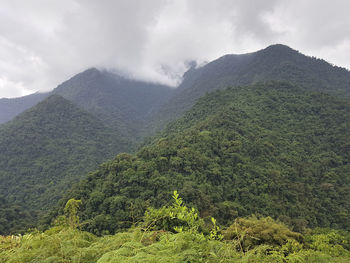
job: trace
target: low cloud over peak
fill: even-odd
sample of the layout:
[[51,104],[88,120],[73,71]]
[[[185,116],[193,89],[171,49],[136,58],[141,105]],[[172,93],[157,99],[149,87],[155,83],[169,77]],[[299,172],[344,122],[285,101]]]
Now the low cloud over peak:
[[35,0],[31,1],[4,0],[0,7],[0,97],[14,97],[37,91],[48,91],[74,74],[91,67],[113,69],[139,79],[176,86],[184,72],[188,67],[188,61],[195,61],[199,64],[229,53],[243,53],[258,50],[276,42],[284,43],[307,54],[323,58],[337,65],[350,68],[350,19],[346,11],[350,9],[350,5],[347,0],[324,1],[282,1],[274,0],[264,1],[222,0],[216,1],[202,0],[186,1],[155,0],[145,1],[141,0],[121,1],[66,0],[58,1]]

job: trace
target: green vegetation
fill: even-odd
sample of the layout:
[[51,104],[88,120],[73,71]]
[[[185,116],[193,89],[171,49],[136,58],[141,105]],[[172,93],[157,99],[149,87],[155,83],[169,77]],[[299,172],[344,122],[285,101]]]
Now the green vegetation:
[[202,98],[184,117],[169,125],[165,132],[150,145],[142,148],[136,155],[120,154],[114,159],[103,164],[75,187],[61,202],[61,207],[58,213],[63,213],[64,205],[69,198],[81,199],[83,203],[80,218],[84,224],[83,229],[98,235],[120,231],[129,227],[140,220],[148,206],[160,207],[168,203],[170,194],[174,188],[179,189],[184,201],[197,209],[203,218],[213,215],[221,225],[229,225],[233,218],[253,215],[268,216],[281,221],[299,232],[308,227],[326,227],[350,229],[349,210],[350,212],[350,168],[349,161],[350,103],[324,94],[308,92],[285,83],[272,82],[248,87],[238,87],[212,93]]
[[[158,210],[150,207],[143,222],[125,232],[101,237],[97,237],[92,234],[78,230],[74,227],[68,227],[64,225],[53,227],[43,233],[35,231],[23,236],[0,236],[0,262],[85,262],[182,262],[277,262],[304,263],[317,262],[348,262],[350,258],[349,244],[350,240],[349,233],[331,230],[321,229],[317,232],[308,234],[304,236],[293,232],[284,225],[269,218],[255,219],[237,219],[232,227],[223,231],[228,238],[223,239],[220,235],[212,235],[214,229],[220,232],[219,228],[214,225],[204,225],[203,220],[196,216],[194,210],[185,206],[176,191],[173,196],[175,203],[170,207],[163,207]],[[171,221],[171,225],[157,225],[157,231],[149,226],[155,226],[154,222],[164,221],[165,217]],[[77,200],[69,200],[76,204]]]
[[11,120],[17,115],[32,107],[36,104],[45,99],[50,94],[46,93],[36,93],[29,95],[18,98],[1,98],[0,101],[0,124],[4,123]]
[[156,127],[160,130],[171,120],[181,117],[184,112],[188,110],[203,96],[208,92],[212,92],[218,89],[242,85],[250,85],[258,82],[269,81],[284,81],[311,91],[323,92],[334,96],[350,98],[350,72],[346,69],[337,67],[330,64],[323,60],[306,56],[284,45],[276,44],[252,53],[237,55],[225,55],[201,67],[191,69],[185,73],[183,82],[175,91],[173,95],[170,99],[153,117],[153,121],[150,122],[149,129]]
[[4,200],[0,205],[1,225],[0,234],[23,230],[26,223],[33,224],[39,212],[51,207],[61,198],[64,191],[71,187],[72,183],[76,182],[89,171],[95,169],[102,161],[112,157],[117,153],[124,150],[127,146],[112,129],[105,126],[102,122],[58,95],[53,95],[33,108],[21,114],[12,121],[0,126],[0,194]]
[[[59,86],[54,92],[68,98],[71,102],[58,95],[54,95],[0,127],[0,234],[28,233],[22,236],[0,236],[0,262],[349,262],[350,258],[350,148],[350,106],[349,93],[350,73],[320,60],[306,57],[285,46],[277,45],[254,53],[238,56],[225,56],[201,68],[192,68],[179,88],[175,91],[156,85],[132,81],[107,72],[91,69],[76,76]],[[133,154],[119,152],[132,150],[142,137],[160,127],[169,120],[181,115],[187,109],[191,109],[145,143]],[[284,80],[289,82],[268,81],[246,86],[237,86],[271,79]],[[48,216],[43,214],[60,199],[57,206]],[[97,170],[83,177],[86,173],[95,169],[103,161]],[[175,94],[167,104],[171,92]],[[27,230],[36,226],[39,230]]]
[[15,232],[25,232],[26,229],[30,227],[34,227],[35,218],[37,217],[37,213],[33,210],[29,210],[19,204],[8,203],[5,197],[0,196],[0,234]]
[[0,205],[0,234],[8,233],[21,232],[37,223],[36,218],[40,217],[60,199],[63,193],[88,172],[94,170],[101,162],[113,157],[120,152],[132,150],[140,139],[137,134],[142,132],[140,128],[152,110],[156,109],[170,94],[172,90],[168,87],[161,85],[130,80],[111,73],[94,69],[90,69],[77,75],[60,85],[52,93],[36,94],[15,99],[0,99],[0,108],[4,110],[0,114],[0,123],[8,120],[42,100],[39,104],[24,112],[11,121],[0,126],[0,197],[5,200]]
[[158,84],[129,79],[116,74],[91,68],[75,76],[57,87],[52,93],[59,95],[78,105],[101,120],[106,125],[111,127],[123,138],[128,140],[133,144],[138,143],[143,132],[143,127],[148,120],[152,112],[156,112],[161,104],[165,102],[174,91],[170,87]]

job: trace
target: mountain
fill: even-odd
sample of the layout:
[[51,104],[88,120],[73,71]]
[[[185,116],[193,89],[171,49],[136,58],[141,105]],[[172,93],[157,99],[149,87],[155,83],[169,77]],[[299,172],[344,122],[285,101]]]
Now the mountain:
[[4,98],[0,99],[0,124],[11,120],[16,116],[26,110],[30,108],[39,102],[45,99],[50,94],[46,93],[36,93],[30,95],[17,98],[10,98],[12,99]]
[[[323,60],[306,56],[284,45],[278,44],[252,53],[237,55],[226,55],[200,67],[193,66],[184,74],[182,83],[175,90],[163,85],[129,79],[107,71],[91,68],[74,76],[57,87],[52,93],[60,95],[78,105],[102,120],[107,125],[114,127],[118,133],[128,138],[131,142],[136,143],[146,136],[152,135],[163,128],[168,122],[175,119],[191,108],[198,99],[206,93],[218,89],[223,89],[230,86],[245,85],[268,80],[286,81],[310,90],[323,92],[340,97],[345,96],[350,97],[350,72],[346,69],[334,66]],[[26,104],[28,108],[44,98],[47,94],[35,94],[25,97],[11,100],[5,99],[0,100],[0,116],[0,123],[8,120],[25,109],[21,106]],[[10,101],[12,106],[8,109]]]
[[[40,94],[35,94],[15,99],[4,99],[0,100],[0,107],[5,111],[1,114],[9,120],[27,108],[31,108],[14,119],[0,126],[0,197],[7,201],[0,208],[1,219],[8,223],[3,222],[3,229],[14,230],[23,229],[26,223],[31,224],[36,221],[37,215],[55,203],[69,186],[87,172],[96,168],[98,164],[122,151],[130,152],[141,138],[142,132],[142,127],[149,117],[150,112],[155,109],[171,95],[173,89],[163,85],[153,84],[129,79],[106,71],[101,71],[93,68],[76,75],[60,85],[50,93]],[[27,214],[26,220],[11,220],[8,218],[24,218],[18,214]]]
[[73,198],[82,200],[83,205],[80,217],[85,229],[96,234],[111,233],[128,227],[142,217],[145,209],[150,205],[157,207],[167,204],[173,190],[178,190],[186,203],[197,208],[203,218],[213,214],[223,225],[231,223],[234,218],[251,215],[271,216],[282,221],[291,226],[297,231],[301,231],[307,227],[328,227],[350,229],[349,213],[350,209],[350,143],[350,100],[337,98],[323,93],[310,91],[290,84],[278,82],[267,82],[248,86],[241,86],[213,92],[203,97],[184,116],[168,125],[162,136],[151,144],[140,149],[136,155],[119,154],[115,159],[102,164],[96,172],[90,174],[69,192],[60,202],[62,210],[68,199]]
[[[241,55],[228,55],[199,68],[192,67],[185,75],[183,82],[176,91],[163,86],[133,81],[108,72],[91,69],[81,73],[59,86],[49,97],[0,127],[0,262],[56,261],[111,262],[138,261],[162,261],[248,262],[349,262],[350,253],[350,194],[350,121],[349,72],[320,60],[305,56],[285,46],[275,45],[257,52]],[[151,133],[165,126],[162,131],[144,143],[135,154],[120,153],[111,160],[105,161],[117,153],[132,149],[146,133]],[[1,236],[1,234],[25,232],[30,226],[44,228],[49,224],[53,227],[44,232],[36,230],[22,236]],[[43,214],[61,198],[57,207],[48,217]],[[40,217],[41,225],[35,224]]]
[[[327,204],[321,207],[306,202],[310,199],[323,205],[323,200],[300,196],[300,206],[292,209],[302,220],[296,224],[296,217],[283,209],[291,204],[288,200],[278,209],[275,204],[282,194],[269,195],[268,187],[262,190],[250,189],[246,190],[267,194],[264,211],[250,207],[243,209],[242,193],[234,194],[235,198],[222,194],[214,198],[212,192],[221,193],[221,175],[228,164],[228,171],[236,171],[235,165],[248,164],[236,175],[242,178],[256,176],[262,172],[264,180],[268,181],[270,169],[284,191],[293,185],[292,196],[297,196],[291,177],[303,175],[311,180],[305,187],[316,191],[314,195],[323,196],[315,186],[316,175],[328,171],[347,187],[346,170],[348,124],[347,99],[349,92],[349,72],[321,60],[305,56],[290,48],[282,45],[275,45],[253,53],[238,55],[227,55],[198,68],[192,67],[184,76],[184,80],[176,90],[165,86],[137,81],[109,72],[92,68],[77,75],[60,85],[50,94],[54,95],[0,127],[0,198],[7,199],[3,209],[12,209],[14,215],[23,208],[30,212],[48,208],[58,199],[73,181],[77,181],[87,172],[97,168],[97,164],[120,152],[131,152],[146,135],[152,135],[170,121],[180,117],[154,138],[148,141],[149,145],[140,149],[137,155],[122,154],[114,161],[103,165],[95,175],[104,178],[105,172],[113,178],[112,167],[116,166],[132,178],[111,185],[90,194],[96,185],[84,186],[83,195],[88,205],[82,217],[90,222],[87,226],[89,230],[98,233],[105,230],[115,231],[127,225],[131,208],[141,215],[146,204],[145,200],[157,206],[163,205],[171,190],[169,186],[182,188],[187,187],[185,197],[205,214],[209,211],[213,214],[222,211],[221,222],[225,223],[229,217],[224,215],[226,204],[241,216],[255,212],[278,217],[276,211],[281,211],[283,220],[297,227],[303,222],[310,226],[327,225],[348,227],[343,218],[347,210],[338,210],[343,207],[335,193],[334,207]],[[265,160],[275,147],[267,148],[277,142],[284,142],[278,145],[278,156],[268,164],[255,160],[255,155]],[[332,181],[324,182],[322,187],[343,193],[344,189]],[[233,126],[229,106],[236,105],[234,113],[241,128]],[[320,211],[326,207],[339,216],[339,222]],[[175,145],[171,152],[174,156],[161,156],[163,152],[168,151],[169,145]],[[307,217],[304,204],[308,204],[315,208]],[[318,114],[332,114],[333,122],[327,117],[328,124]],[[303,163],[300,157],[307,159],[312,152],[312,161]],[[225,148],[238,150],[226,156]],[[253,86],[238,86],[259,82],[266,83]],[[220,93],[209,93],[217,90],[223,90],[229,86],[233,87]],[[235,136],[239,138],[237,147],[231,140]],[[110,214],[120,223],[110,223]],[[267,139],[267,145],[258,140],[259,136]],[[198,197],[188,198],[192,189]],[[322,110],[320,101],[328,106],[326,111]],[[236,133],[228,134],[226,130],[233,128]],[[116,202],[105,204],[102,210],[98,205],[105,202]],[[272,79],[291,83],[268,82]],[[199,127],[208,126],[208,134]],[[275,116],[275,107],[282,110]],[[326,168],[320,168],[320,162],[324,162]],[[98,187],[106,184],[102,181],[98,181]],[[291,104],[291,108],[285,108],[284,103]],[[204,138],[209,139],[207,147],[204,142]],[[241,180],[250,185],[255,182]],[[190,164],[185,170],[184,162]],[[226,182],[232,189],[236,186]],[[305,112],[296,110],[305,107]],[[107,204],[115,207],[106,209]],[[229,141],[228,146],[220,144]],[[74,189],[74,195],[81,198]],[[337,103],[344,108],[336,108]],[[121,194],[121,199],[113,200]],[[218,149],[208,148],[217,145]],[[191,110],[183,117],[186,110]],[[171,158],[175,163],[168,163]],[[295,167],[299,169],[296,176]]]
[[53,92],[53,94],[58,94],[80,106],[100,119],[106,124],[114,128],[121,134],[128,137],[133,140],[140,135],[143,126],[150,116],[150,112],[157,112],[160,105],[166,102],[174,90],[167,86],[134,80],[129,79],[113,73],[92,68],[77,75],[58,86]]
[[162,108],[155,112],[153,119],[149,126],[150,133],[154,132],[154,127],[157,127],[159,131],[167,122],[181,116],[185,111],[191,108],[198,99],[206,93],[219,89],[224,89],[231,86],[246,85],[262,81],[274,80],[279,81],[285,81],[313,91],[319,91],[340,97],[350,97],[350,72],[346,69],[334,66],[321,59],[306,56],[284,45],[278,44],[256,52],[238,55],[226,55],[203,66],[198,68],[192,67],[184,75],[182,83],[175,91],[171,99],[164,104]]
[[150,117],[150,113],[158,111],[159,106],[165,103],[172,94],[174,90],[168,86],[130,79],[114,73],[94,68],[91,68],[74,76],[56,87],[52,92],[46,93],[38,93],[14,99],[0,99],[0,124],[8,121],[14,118],[15,116],[32,107],[50,95],[56,94],[61,96],[81,107],[103,121],[107,125],[113,127],[116,131],[129,140],[134,141],[142,135],[142,129]]
[[116,132],[94,116],[58,95],[52,95],[34,107],[17,116],[14,120],[0,126],[0,196],[4,197],[9,205],[22,207],[29,211],[38,211],[47,209],[56,203],[64,191],[88,172],[97,168],[99,163],[128,148],[127,144]]

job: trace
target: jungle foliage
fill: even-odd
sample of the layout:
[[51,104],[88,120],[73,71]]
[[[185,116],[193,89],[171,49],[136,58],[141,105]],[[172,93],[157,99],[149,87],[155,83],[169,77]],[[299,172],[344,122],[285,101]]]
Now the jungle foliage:
[[[86,263],[93,262],[187,262],[277,262],[285,263],[336,262],[348,262],[350,258],[349,244],[350,236],[348,232],[322,229],[303,235],[291,231],[284,225],[269,218],[239,218],[228,230],[218,228],[215,224],[215,219],[212,219],[212,224],[203,224],[203,219],[199,218],[194,209],[191,209],[184,205],[176,191],[173,196],[175,202],[169,207],[163,207],[159,209],[149,208],[141,223],[135,225],[127,231],[115,234],[98,237],[90,233],[79,230],[76,226],[69,226],[67,223],[72,215],[68,214],[65,221],[43,232],[36,231],[20,236],[0,236],[0,262],[82,262]],[[163,221],[166,217],[172,225],[157,225],[157,230],[149,227],[155,222]],[[74,203],[79,203],[79,200],[68,200]],[[225,233],[225,239],[220,233]]]
[[0,195],[4,201],[0,205],[0,217],[1,223],[0,234],[23,230],[26,221],[30,225],[34,224],[35,219],[40,211],[47,210],[53,206],[62,197],[63,193],[89,171],[95,169],[103,161],[124,150],[127,145],[113,130],[107,127],[98,119],[58,95],[52,95],[35,107],[21,114],[12,121],[0,126]]
[[339,99],[318,92],[309,92],[286,83],[270,82],[250,86],[231,88],[209,94],[201,99],[185,116],[170,124],[163,134],[147,146],[141,148],[137,154],[119,154],[116,158],[101,165],[97,171],[90,174],[70,191],[61,202],[61,207],[56,213],[63,213],[63,206],[69,198],[82,199],[82,210],[79,216],[84,223],[83,229],[98,235],[117,232],[127,228],[141,219],[147,207],[151,205],[158,208],[168,203],[170,194],[174,189],[178,189],[185,202],[196,208],[204,219],[213,214],[220,225],[229,225],[234,218],[253,215],[269,217],[280,220],[296,231],[300,232],[309,227],[326,227],[350,229],[349,210],[350,212],[350,170],[349,159],[350,105],[348,101]]
[[[192,68],[185,74],[183,83],[175,91],[163,86],[133,81],[114,74],[94,69],[85,71],[59,86],[47,99],[0,127],[0,234],[21,233],[25,235],[0,236],[0,262],[349,262],[350,238],[350,141],[350,72],[331,65],[324,61],[305,56],[285,46],[275,45],[251,54],[225,56],[202,67]],[[117,152],[133,150],[141,138],[179,116],[157,135],[146,140],[135,154],[123,153],[114,156]],[[44,218],[43,211],[52,207],[62,197],[57,208]],[[41,221],[37,230],[29,230],[39,217]],[[250,84],[265,81],[249,86],[235,86]],[[288,82],[267,81],[266,80],[283,80]]]

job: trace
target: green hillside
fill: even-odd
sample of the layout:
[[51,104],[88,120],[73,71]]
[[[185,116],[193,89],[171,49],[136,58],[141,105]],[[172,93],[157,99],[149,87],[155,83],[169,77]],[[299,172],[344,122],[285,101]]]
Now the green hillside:
[[[10,207],[17,206],[23,207],[28,211],[46,210],[54,205],[62,195],[62,193],[89,171],[95,169],[102,161],[112,157],[117,153],[125,150],[128,146],[113,130],[107,127],[99,120],[58,95],[53,95],[48,98],[33,108],[21,114],[12,121],[0,126],[0,195],[6,199]],[[7,221],[12,225],[14,218]],[[6,232],[11,232],[11,228],[5,229]]]
[[139,140],[143,124],[147,119],[151,110],[156,108],[171,95],[172,89],[163,85],[149,83],[128,79],[112,73],[95,69],[90,69],[77,75],[58,86],[55,90],[49,93],[32,95],[15,99],[0,99],[0,109],[4,110],[0,115],[9,120],[26,109],[31,108],[18,116],[13,120],[0,126],[0,195],[6,202],[0,204],[0,222],[3,222],[1,233],[7,233],[17,230],[23,230],[25,223],[33,224],[38,216],[51,207],[73,183],[77,181],[88,172],[96,169],[97,165],[123,151],[131,152]]
[[201,98],[197,104],[179,120],[170,124],[162,136],[153,143],[140,149],[136,155],[120,154],[115,159],[100,165],[99,169],[80,182],[61,202],[62,207],[69,198],[82,199],[83,207],[80,217],[83,222],[83,228],[96,234],[112,233],[131,226],[141,218],[146,208],[150,205],[157,207],[167,204],[171,192],[177,189],[186,202],[198,209],[202,218],[212,214],[223,225],[231,224],[234,218],[251,215],[271,216],[291,226],[295,231],[301,231],[307,227],[328,227],[350,229],[349,211],[350,207],[350,168],[349,161],[350,105],[349,100],[338,99],[322,93],[310,92],[286,83],[270,82],[250,86],[236,87],[211,93]]
[[134,143],[140,141],[139,137],[145,124],[150,117],[151,112],[156,112],[161,105],[166,102],[172,94],[174,90],[167,86],[129,79],[107,71],[103,71],[92,68],[76,75],[59,86],[51,93],[60,95],[83,108],[101,120],[107,125],[113,127],[120,135]]
[[[350,262],[350,72],[321,60],[305,56],[283,45],[275,45],[257,52],[240,55],[227,55],[202,67],[189,69],[182,83],[175,91],[165,86],[131,80],[106,71],[91,69],[77,75],[57,87],[51,96],[7,123],[0,125],[0,262],[282,262]],[[134,154],[130,153],[147,134],[155,136],[146,139]],[[15,109],[23,100],[17,100],[9,109]]]
[[208,92],[229,87],[244,85],[249,85],[257,82],[266,81],[285,81],[312,91],[318,91],[333,95],[340,97],[350,97],[350,72],[346,69],[334,66],[321,59],[306,56],[287,46],[276,44],[255,52],[237,55],[225,55],[203,66],[190,68],[184,75],[183,81],[175,91],[170,100],[165,103],[162,108],[153,114],[152,121],[148,127],[150,134],[155,130],[161,130],[169,121],[179,117],[193,106],[197,100]]
[[26,110],[30,108],[44,99],[49,96],[49,93],[35,93],[33,94],[17,98],[1,98],[0,101],[0,124],[4,123],[11,120],[16,116]]
[[11,120],[19,114],[32,107],[49,96],[55,94],[63,97],[84,109],[96,117],[104,122],[104,124],[111,127],[125,139],[135,144],[140,141],[144,134],[143,128],[153,113],[158,111],[158,108],[170,98],[174,90],[168,86],[159,84],[136,80],[126,77],[104,70],[99,70],[95,68],[91,68],[75,75],[56,87],[53,91],[46,93],[37,93],[22,97],[9,99],[5,98],[0,99],[0,124]]

